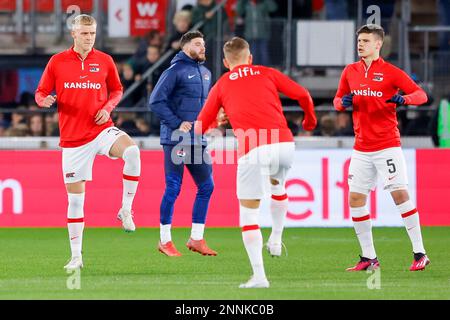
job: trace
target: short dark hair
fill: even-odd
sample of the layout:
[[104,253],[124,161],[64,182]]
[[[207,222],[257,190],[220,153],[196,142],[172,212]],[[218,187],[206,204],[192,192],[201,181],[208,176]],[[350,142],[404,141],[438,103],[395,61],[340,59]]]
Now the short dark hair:
[[204,35],[199,31],[189,31],[182,36],[180,42],[180,46],[182,49],[184,45],[188,43],[193,39],[198,38],[204,38]]
[[383,28],[379,25],[375,24],[366,24],[358,29],[356,33],[357,37],[358,36],[362,33],[370,34],[374,34],[378,36],[383,42],[385,34],[385,33]]

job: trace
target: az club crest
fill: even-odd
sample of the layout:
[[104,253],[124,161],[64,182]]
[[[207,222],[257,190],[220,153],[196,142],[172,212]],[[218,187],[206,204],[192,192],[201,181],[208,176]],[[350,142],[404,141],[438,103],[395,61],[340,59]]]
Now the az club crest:
[[379,82],[383,81],[384,77],[383,79],[383,74],[381,73],[374,73],[374,76],[373,81],[375,81]]

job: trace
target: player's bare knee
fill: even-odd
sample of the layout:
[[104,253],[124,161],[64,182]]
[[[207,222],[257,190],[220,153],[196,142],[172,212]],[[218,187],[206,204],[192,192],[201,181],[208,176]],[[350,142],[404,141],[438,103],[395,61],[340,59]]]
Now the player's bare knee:
[[272,178],[270,178],[270,183],[271,181],[272,186],[278,185],[281,183],[277,180]]
[[131,137],[126,134],[124,134],[117,138],[117,139],[111,147],[109,151],[109,155],[113,157],[119,157],[123,158],[123,155],[126,149],[132,146],[136,146],[136,144],[131,138]]
[[410,199],[407,190],[402,188],[403,189],[399,189],[391,191],[391,195],[396,205],[399,205],[409,200]]
[[255,209],[259,208],[260,202],[260,200],[258,199],[240,199],[239,201],[241,206],[247,208],[251,209]]
[[284,183],[279,183],[277,184],[271,184],[271,194],[274,195],[278,196],[285,195],[286,193],[286,191]]
[[85,181],[77,181],[79,182],[70,183],[66,183],[66,189],[67,193],[73,194],[77,194],[84,193],[85,191]]
[[349,199],[349,203],[350,207],[361,207],[365,206],[367,196],[364,194],[354,192],[350,192]]

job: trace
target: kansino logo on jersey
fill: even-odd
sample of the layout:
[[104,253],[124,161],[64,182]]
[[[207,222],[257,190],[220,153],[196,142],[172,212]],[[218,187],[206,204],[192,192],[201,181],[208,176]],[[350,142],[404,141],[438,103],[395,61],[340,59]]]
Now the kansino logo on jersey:
[[64,89],[91,89],[100,90],[102,86],[100,83],[96,83],[88,81],[86,82],[64,82]]
[[372,89],[368,88],[363,90],[359,89],[352,90],[352,93],[357,96],[361,96],[376,97],[383,97],[383,93],[380,91],[370,90]]

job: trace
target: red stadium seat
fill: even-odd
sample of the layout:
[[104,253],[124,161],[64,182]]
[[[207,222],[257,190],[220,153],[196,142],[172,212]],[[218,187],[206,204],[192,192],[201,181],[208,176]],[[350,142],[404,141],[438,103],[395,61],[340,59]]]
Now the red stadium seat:
[[62,7],[63,11],[66,11],[67,7],[71,5],[76,5],[80,7],[82,13],[89,13],[93,11],[93,0],[62,0]]
[[[35,1],[35,8],[36,12],[46,13],[50,13],[54,11],[54,1],[52,0],[41,0],[39,1]],[[24,12],[29,12],[31,7],[31,1],[29,0],[24,0],[23,3]]]
[[[62,11],[66,12],[64,11],[71,5],[76,5],[80,7],[81,12],[85,13],[88,12],[92,12],[93,8],[93,0],[62,0]],[[35,2],[35,8],[36,12],[45,13],[50,13],[54,11],[54,0],[40,0]],[[6,0],[0,0],[0,12],[12,12],[16,10],[16,1]],[[29,12],[31,7],[31,0],[23,0],[23,4],[24,12]],[[107,8],[107,1],[102,1],[102,7],[103,9]]]
[[5,0],[0,0],[0,12],[6,12],[15,11],[16,5],[15,1]]

